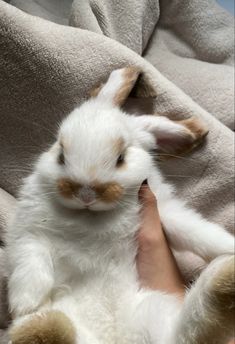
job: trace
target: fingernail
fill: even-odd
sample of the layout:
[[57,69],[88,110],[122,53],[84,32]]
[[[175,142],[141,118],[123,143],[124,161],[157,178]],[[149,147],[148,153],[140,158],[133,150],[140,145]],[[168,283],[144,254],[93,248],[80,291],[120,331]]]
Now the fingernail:
[[147,179],[145,179],[142,184],[143,185],[148,185],[148,183]]

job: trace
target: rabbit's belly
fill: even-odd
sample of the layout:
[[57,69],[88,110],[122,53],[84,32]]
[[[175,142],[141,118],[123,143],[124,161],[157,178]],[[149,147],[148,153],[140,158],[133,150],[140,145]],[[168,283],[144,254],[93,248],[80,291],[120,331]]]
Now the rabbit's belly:
[[69,293],[65,293],[62,301],[66,308],[71,304],[76,313],[75,317],[77,330],[79,333],[79,327],[87,328],[102,344],[145,344],[143,333],[139,326],[135,326],[134,320],[137,303],[141,302],[142,295],[139,291],[139,284],[137,278],[136,270],[134,266],[131,268],[116,266],[116,270],[111,267],[101,274],[94,273],[82,276],[77,282],[74,281],[69,287]]
[[57,304],[61,301],[65,310],[71,307],[75,315],[77,331],[82,327],[87,329],[103,344],[143,344],[148,343],[143,338],[139,326],[134,326],[133,322],[135,317],[136,306],[141,300],[142,295],[139,291],[140,288],[135,264],[136,250],[136,243],[132,240],[126,241],[113,245],[107,244],[97,248],[94,243],[92,249],[86,250],[82,247],[77,248],[70,245],[69,248],[63,247],[64,257],[59,258],[55,266],[56,283],[55,288],[55,293],[58,289],[58,298],[55,294],[55,299]]
[[[96,338],[103,344],[141,344],[148,343],[143,341],[143,333],[139,327],[135,326],[134,318],[137,304],[140,302],[141,296],[138,291],[138,287],[137,283],[126,284],[121,282],[114,281],[110,283],[106,283],[94,279],[91,283],[86,285],[86,288],[74,290],[74,295],[77,306],[78,330],[79,328],[79,323],[89,329]],[[122,279],[120,275],[120,280]]]

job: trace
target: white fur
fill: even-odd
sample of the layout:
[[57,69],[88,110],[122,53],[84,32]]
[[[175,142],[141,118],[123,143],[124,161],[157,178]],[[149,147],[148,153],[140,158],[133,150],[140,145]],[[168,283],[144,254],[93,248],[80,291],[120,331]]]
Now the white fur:
[[106,83],[102,88],[98,95],[99,99],[100,100],[104,103],[105,102],[113,103],[115,97],[121,87],[125,84],[125,80],[124,75],[125,69],[118,69],[120,70],[116,70],[111,73],[107,82]]
[[[110,102],[104,102],[104,92],[98,97],[90,100],[74,111],[63,121],[58,137],[64,141],[65,151],[65,166],[58,165],[57,158],[61,148],[57,141],[48,152],[43,153],[39,159],[32,174],[24,182],[15,218],[9,229],[7,245],[9,268],[9,296],[10,306],[15,318],[13,325],[19,324],[30,316],[31,312],[40,312],[50,309],[61,309],[72,321],[77,329],[77,343],[82,344],[133,344],[174,344],[179,320],[186,322],[190,311],[184,316],[180,317],[183,306],[176,296],[167,295],[159,291],[151,291],[140,288],[135,263],[136,249],[135,235],[140,225],[138,197],[138,191],[142,182],[148,178],[151,189],[157,196],[161,219],[171,245],[177,250],[194,252],[205,259],[210,260],[220,255],[233,253],[234,245],[233,237],[218,225],[208,222],[175,197],[173,188],[164,181],[148,150],[155,147],[155,139],[162,131],[167,132],[168,136],[177,135],[183,127],[161,117],[144,116],[144,118],[137,118],[127,115],[117,108],[113,108]],[[104,183],[114,181],[123,186],[125,193],[119,202],[108,204],[98,200],[87,209],[78,197],[68,201],[60,196],[55,183],[60,177],[67,177],[85,185],[94,180]],[[121,136],[126,142],[125,168],[117,168],[113,144]],[[192,299],[199,299],[200,291],[193,291]],[[120,84],[119,76],[114,76],[109,81],[117,78]],[[192,321],[188,326],[194,326]]]

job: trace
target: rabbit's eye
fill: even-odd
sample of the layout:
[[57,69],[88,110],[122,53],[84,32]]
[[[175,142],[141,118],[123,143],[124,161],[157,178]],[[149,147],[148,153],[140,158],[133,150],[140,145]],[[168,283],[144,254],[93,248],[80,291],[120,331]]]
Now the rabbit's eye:
[[58,156],[57,160],[60,165],[64,165],[65,163],[65,159],[63,151],[61,149],[61,151]]
[[118,167],[122,165],[123,165],[125,157],[123,152],[122,154],[120,154],[117,160],[116,165]]

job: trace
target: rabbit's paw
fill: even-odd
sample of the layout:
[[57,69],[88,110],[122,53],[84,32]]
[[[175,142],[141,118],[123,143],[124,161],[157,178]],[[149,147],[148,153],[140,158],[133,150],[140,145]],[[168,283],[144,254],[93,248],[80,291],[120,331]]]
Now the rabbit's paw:
[[15,328],[13,327],[10,332],[11,343],[14,344],[76,344],[76,332],[74,327],[72,323],[68,317],[63,313],[59,311],[51,311],[46,313],[39,315],[32,316],[31,318],[20,326]]
[[208,295],[209,301],[213,307],[215,314],[215,319],[217,319],[219,323],[224,324],[227,326],[233,326],[235,322],[235,255],[221,257],[215,260],[215,265],[212,261],[212,277],[210,282],[210,286]]

